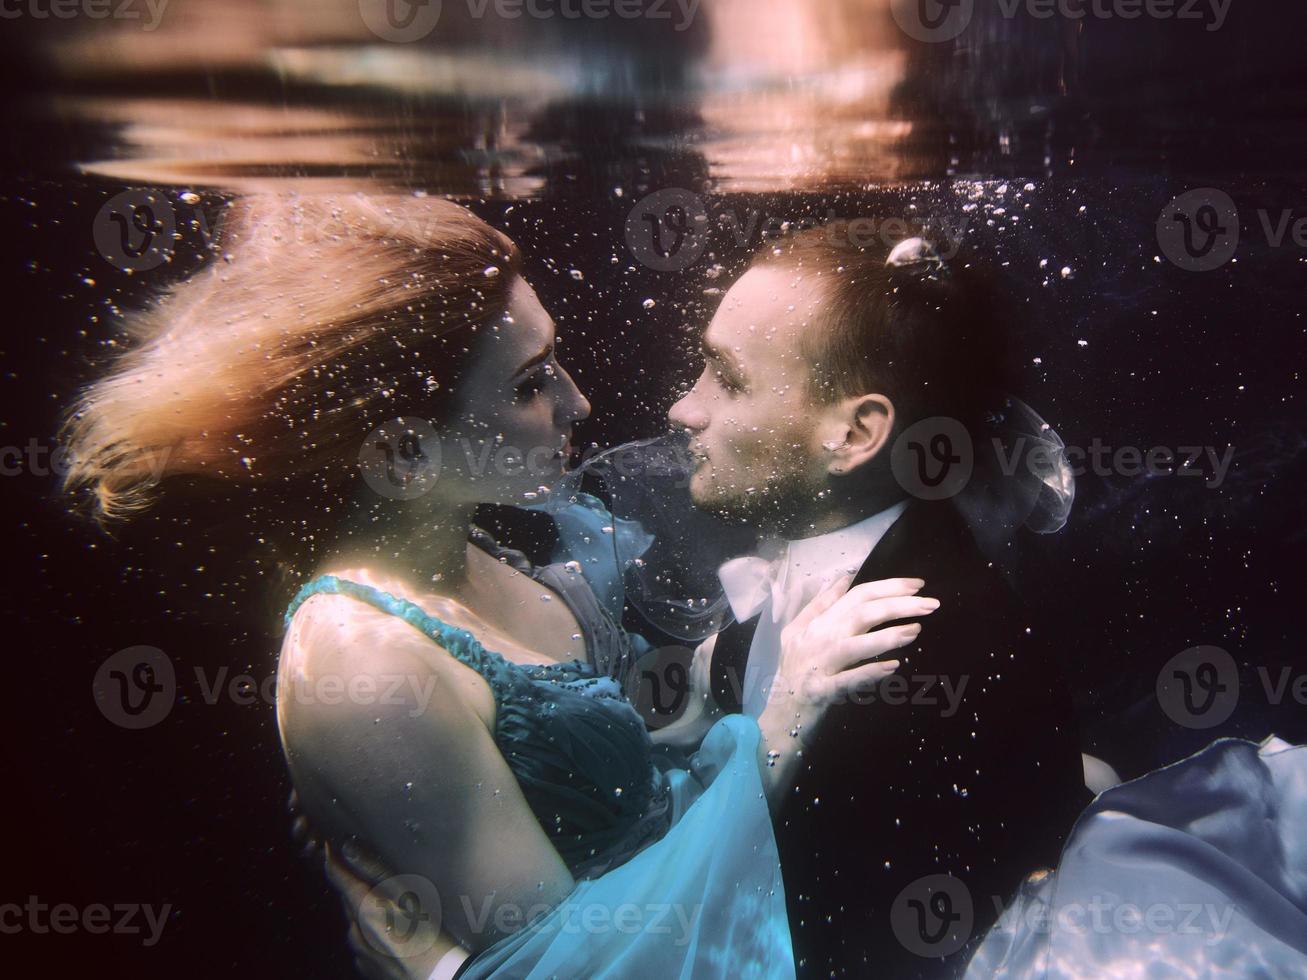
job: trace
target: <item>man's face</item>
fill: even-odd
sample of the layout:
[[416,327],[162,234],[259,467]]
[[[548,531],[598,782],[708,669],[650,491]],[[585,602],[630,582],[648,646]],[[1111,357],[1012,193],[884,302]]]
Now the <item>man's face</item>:
[[811,278],[776,266],[750,270],[727,292],[702,341],[706,367],[690,392],[671,408],[669,420],[690,432],[690,449],[697,462],[689,489],[697,507],[759,525],[788,524],[797,514],[812,509],[826,485],[830,448],[822,446],[823,412],[807,395],[810,367],[800,353],[799,340],[805,330],[819,329],[823,304],[822,291]]

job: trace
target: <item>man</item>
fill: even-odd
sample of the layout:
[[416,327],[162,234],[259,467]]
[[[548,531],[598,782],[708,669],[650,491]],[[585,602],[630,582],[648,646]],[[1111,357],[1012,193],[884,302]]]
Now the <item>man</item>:
[[899,437],[916,422],[943,417],[973,426],[1002,399],[1001,353],[979,281],[950,268],[919,238],[893,249],[851,247],[847,226],[835,223],[768,246],[725,296],[702,341],[707,364],[693,389],[670,410],[671,422],[688,430],[696,464],[690,488],[696,506],[754,526],[768,538],[758,557],[727,563],[721,576],[738,623],[700,649],[712,656],[713,692],[721,709],[757,714],[787,679],[774,677],[782,629],[814,594],[846,571],[856,571],[855,584],[893,577],[924,578],[923,594],[941,600],[914,646],[895,653],[904,665],[874,692],[831,708],[805,754],[805,770],[775,822],[800,977],[929,977],[954,975],[1026,874],[1055,864],[1061,842],[1087,797],[1072,709],[1052,649],[1028,629],[1014,595],[981,551],[951,498],[928,500],[935,473],[915,487],[891,461]]

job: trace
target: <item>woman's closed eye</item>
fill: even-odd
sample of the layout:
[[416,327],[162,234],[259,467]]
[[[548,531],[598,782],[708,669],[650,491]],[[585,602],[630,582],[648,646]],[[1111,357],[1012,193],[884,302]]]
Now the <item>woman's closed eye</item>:
[[746,389],[743,384],[729,372],[719,367],[712,370],[718,384],[729,394],[737,394],[742,392]]
[[524,379],[515,386],[515,393],[518,399],[523,401],[528,400],[541,392],[548,383],[556,378],[553,358],[549,360],[534,370]]

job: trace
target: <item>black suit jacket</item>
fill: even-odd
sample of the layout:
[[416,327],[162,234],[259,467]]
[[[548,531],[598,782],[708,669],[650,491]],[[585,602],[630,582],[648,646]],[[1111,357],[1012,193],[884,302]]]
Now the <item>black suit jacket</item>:
[[[872,551],[855,582],[905,576],[925,579],[924,595],[940,598],[942,607],[925,619],[917,643],[893,654],[903,666],[862,702],[831,707],[808,752],[794,792],[779,812],[776,827],[799,977],[931,978],[956,975],[1025,875],[1056,864],[1062,841],[1087,799],[1072,705],[1057,663],[1057,637],[1032,635],[1013,591],[980,552],[951,505],[914,500]],[[721,634],[714,658],[715,689],[724,706],[739,710],[730,673],[741,679],[752,628],[737,626]],[[916,881],[939,874],[953,877],[946,906],[924,884],[905,892]]]

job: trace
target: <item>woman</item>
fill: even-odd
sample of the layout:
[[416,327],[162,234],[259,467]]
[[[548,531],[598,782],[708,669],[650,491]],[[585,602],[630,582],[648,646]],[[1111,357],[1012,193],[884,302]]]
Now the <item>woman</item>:
[[312,487],[287,546],[311,557],[318,571],[291,603],[278,671],[278,716],[282,742],[303,810],[331,853],[333,877],[358,904],[357,936],[373,947],[363,966],[392,975],[540,976],[790,976],[793,964],[768,806],[790,787],[804,735],[815,730],[829,701],[888,676],[898,661],[866,662],[913,641],[920,624],[866,630],[931,612],[918,580],[892,580],[848,590],[847,579],[813,601],[785,637],[781,673],[794,687],[756,722],[737,716],[716,721],[687,771],[661,769],[641,719],[621,694],[630,658],[626,641],[576,573],[534,570],[468,530],[476,504],[527,502],[563,471],[572,426],[590,407],[556,357],[553,324],[521,273],[520,256],[511,241],[451,202],[416,198],[264,198],[237,203],[225,224],[222,262],[181,285],[133,324],[141,343],[85,394],[69,424],[72,488],[88,488],[102,517],[116,518],[146,506],[156,475],[207,478],[255,490]]

